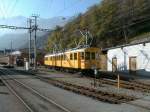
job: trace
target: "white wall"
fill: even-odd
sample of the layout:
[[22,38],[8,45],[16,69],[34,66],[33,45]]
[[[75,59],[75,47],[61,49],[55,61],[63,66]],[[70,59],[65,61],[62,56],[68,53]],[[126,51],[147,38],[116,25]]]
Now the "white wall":
[[129,68],[129,57],[131,57],[136,56],[137,58],[137,71],[138,73],[147,74],[145,73],[150,72],[150,43],[146,43],[144,46],[144,44],[140,44],[136,45],[128,46],[125,47],[112,49],[108,50],[107,55],[108,60],[107,61],[107,69],[108,71],[112,71],[112,58],[116,57],[117,59],[117,67],[119,71],[128,72]]

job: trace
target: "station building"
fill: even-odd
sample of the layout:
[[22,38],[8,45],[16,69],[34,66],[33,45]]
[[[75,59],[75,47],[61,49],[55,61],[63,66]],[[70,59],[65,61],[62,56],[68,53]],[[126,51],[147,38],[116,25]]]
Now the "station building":
[[116,71],[118,72],[134,74],[145,75],[150,75],[150,41],[144,41],[146,42],[142,42],[133,44],[128,44],[114,47],[106,49],[104,50],[107,50],[107,71],[116,72]]

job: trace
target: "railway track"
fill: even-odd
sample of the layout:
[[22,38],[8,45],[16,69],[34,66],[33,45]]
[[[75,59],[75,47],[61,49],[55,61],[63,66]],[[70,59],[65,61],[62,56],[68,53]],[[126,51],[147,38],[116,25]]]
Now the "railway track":
[[116,94],[108,92],[100,91],[101,90],[96,90],[96,89],[83,86],[81,86],[74,84],[63,81],[58,80],[51,78],[46,79],[44,78],[38,77],[38,78],[47,82],[53,85],[64,89],[67,90],[80,94],[90,97],[91,97],[100,101],[106,102],[114,104],[119,104],[135,100],[137,98],[130,96],[128,96],[124,94],[125,95],[120,94]]
[[81,86],[74,84],[63,81],[57,80],[53,78],[44,78],[40,76],[36,75],[36,79],[37,78],[41,80],[49,83],[57,87],[62,88],[66,90],[67,90],[80,94],[96,99],[100,101],[106,102],[114,104],[119,104],[135,100],[137,98],[130,96],[128,96],[124,94],[118,94],[107,92],[105,92],[100,90],[96,90],[96,89],[83,86]]
[[[143,92],[150,93],[150,85],[146,84],[136,81],[126,81],[120,80],[120,87],[123,88],[134,90]],[[116,80],[102,79],[96,79],[97,82],[100,82],[100,84],[106,84],[110,85],[117,86],[117,81]]]
[[[44,102],[47,107],[47,109],[50,108],[50,109],[51,111],[62,112],[71,112],[70,110],[59,104],[54,101],[48,97],[45,96],[39,92],[35,89],[26,84],[21,82],[11,75],[13,73],[6,71],[8,70],[0,70],[0,72],[2,75],[0,76],[2,81],[3,81],[3,82],[8,88],[25,106],[29,111],[30,112],[41,112],[42,110],[42,112],[46,111],[40,108],[39,110],[39,107],[35,107],[38,105],[34,106],[36,105],[32,104],[34,102],[29,102],[29,100],[25,99],[27,98],[22,97],[21,93],[18,92],[16,88],[20,87],[19,88],[19,91],[23,89],[25,93],[26,92],[31,94],[35,97],[33,98],[36,98],[40,101],[38,102]],[[52,105],[54,109],[53,109],[49,107],[52,107]],[[35,99],[33,100],[37,101]]]
[[[146,106],[137,104],[132,102],[129,101],[131,101],[136,99],[137,98],[127,96],[125,95],[122,96],[122,95],[115,95],[111,93],[110,93],[111,95],[109,96],[107,92],[105,93],[100,91],[100,92],[94,89],[90,88],[88,88],[80,86],[75,85],[62,81],[60,81],[54,78],[50,79],[46,78],[46,79],[40,76],[36,75],[35,74],[36,78],[37,78],[41,80],[51,84],[58,87],[71,91],[85,95],[96,99],[102,101],[106,102],[113,103],[117,104],[124,103],[138,107],[139,107],[149,110],[150,108]],[[104,98],[101,94],[101,93],[104,94]],[[21,73],[23,74],[26,72]],[[91,93],[88,92],[91,91]],[[96,95],[99,94],[99,96]],[[19,73],[21,74],[20,71]],[[78,88],[80,89],[75,89]],[[114,99],[111,98],[113,97]],[[106,94],[106,98],[105,96]],[[117,96],[117,98],[115,97]],[[124,98],[125,96],[125,100]],[[77,87],[74,87],[75,86]],[[86,90],[88,91],[85,91]]]
[[[120,87],[122,88],[126,88],[127,89],[139,91],[143,92],[150,93],[150,84],[144,83],[134,80],[130,81],[120,80]],[[117,86],[117,81],[115,80],[111,80],[104,78],[102,79],[96,79],[97,82],[100,82],[100,84],[106,84],[110,85]],[[91,80],[94,78],[87,77],[83,77]],[[41,69],[41,70],[46,71],[46,70]]]

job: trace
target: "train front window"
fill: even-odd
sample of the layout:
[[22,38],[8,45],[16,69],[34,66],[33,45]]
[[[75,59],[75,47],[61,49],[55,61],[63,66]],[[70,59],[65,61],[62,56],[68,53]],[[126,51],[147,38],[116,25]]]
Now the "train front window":
[[85,58],[86,60],[90,60],[90,52],[85,52]]
[[81,54],[81,59],[84,60],[84,52],[79,53]]
[[91,59],[94,60],[95,60],[95,52],[92,52],[91,55]]

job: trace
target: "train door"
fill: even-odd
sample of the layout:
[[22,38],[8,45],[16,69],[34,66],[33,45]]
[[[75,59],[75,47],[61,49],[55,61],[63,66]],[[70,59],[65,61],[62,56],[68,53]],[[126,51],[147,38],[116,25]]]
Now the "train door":
[[85,52],[80,52],[80,68],[83,69],[85,68]]
[[129,72],[132,74],[136,74],[137,65],[136,61],[136,57],[129,57]]
[[81,56],[80,58],[81,55],[79,51],[77,54],[77,65],[79,70],[81,67]]
[[77,52],[75,52],[74,55],[74,68],[78,68],[78,61]]
[[112,61],[112,71],[115,72],[117,71],[117,58],[113,58]]

